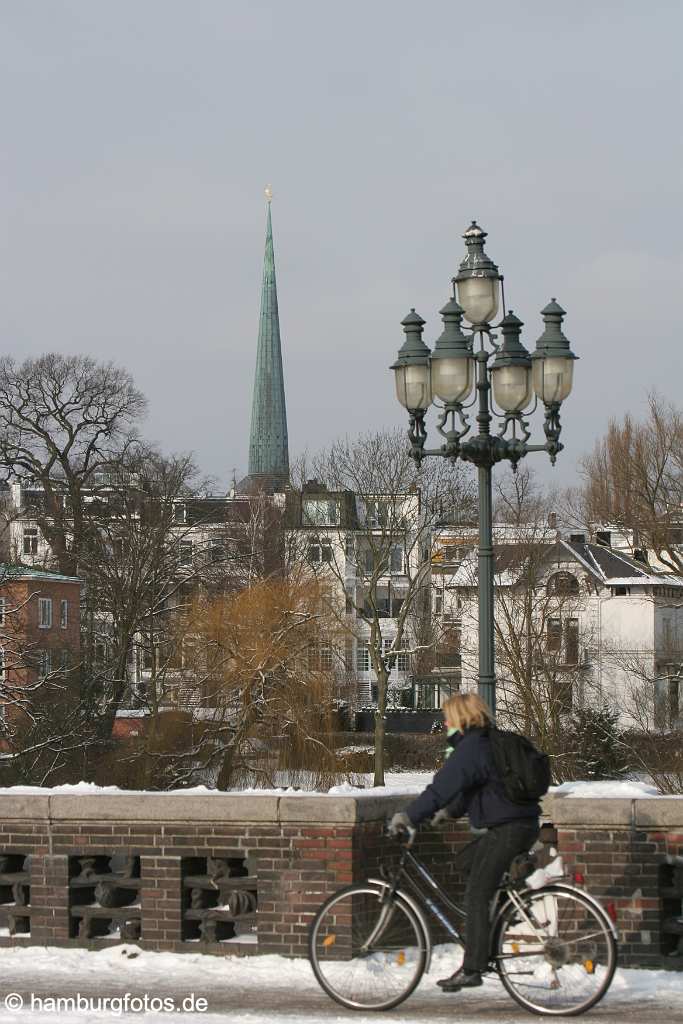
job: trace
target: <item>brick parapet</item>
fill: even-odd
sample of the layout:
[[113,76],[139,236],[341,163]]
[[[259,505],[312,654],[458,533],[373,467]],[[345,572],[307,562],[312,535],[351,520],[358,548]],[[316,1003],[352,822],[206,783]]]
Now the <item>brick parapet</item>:
[[[339,887],[377,873],[381,863],[396,855],[398,847],[383,834],[384,821],[410,799],[404,795],[294,796],[239,794],[75,794],[74,793],[0,794],[0,853],[30,856],[30,934],[2,938],[2,944],[86,945],[95,948],[112,943],[111,937],[79,938],[70,907],[69,875],[79,858],[125,854],[139,858],[141,946],[157,950],[255,953],[305,956],[309,924],[320,903]],[[570,872],[581,872],[590,892],[616,908],[622,964],[662,966],[665,939],[660,926],[669,906],[661,900],[662,867],[668,857],[683,857],[683,800],[583,800],[555,797],[545,801],[546,832],[559,849]],[[220,857],[243,859],[258,883],[258,944],[236,936],[229,941],[199,941],[183,934],[183,915],[187,905],[182,876],[188,864]],[[462,895],[462,881],[457,870],[456,855],[472,836],[460,822],[449,828],[420,832],[414,849],[451,893]]]

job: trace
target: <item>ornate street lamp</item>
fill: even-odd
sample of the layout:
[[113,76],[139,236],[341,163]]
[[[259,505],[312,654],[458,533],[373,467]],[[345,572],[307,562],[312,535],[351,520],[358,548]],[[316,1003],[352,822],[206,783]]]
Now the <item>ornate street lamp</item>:
[[[553,464],[561,449],[560,405],[572,390],[574,354],[561,328],[565,312],[554,299],[541,311],[545,327],[531,355],[521,342],[522,321],[503,308],[503,319],[492,326],[500,305],[502,276],[484,250],[485,233],[474,221],[465,233],[466,255],[453,282],[455,294],[440,311],[445,326],[431,353],[421,338],[425,322],[413,308],[402,322],[406,338],[394,365],[397,399],[409,411],[411,455],[419,465],[427,455],[471,462],[478,467],[479,509],[479,692],[495,712],[494,619],[494,586],[491,471],[494,464],[506,459],[515,469],[520,459],[534,451],[547,451]],[[540,401],[545,409],[545,444],[531,444],[528,419]],[[427,449],[426,411],[433,402],[439,412],[436,428],[443,441],[439,448]],[[477,434],[468,436],[472,428],[467,411],[477,401]],[[491,434],[493,414],[501,420],[498,433]],[[471,325],[469,335],[462,331],[463,318]],[[468,401],[476,382],[476,397]]]

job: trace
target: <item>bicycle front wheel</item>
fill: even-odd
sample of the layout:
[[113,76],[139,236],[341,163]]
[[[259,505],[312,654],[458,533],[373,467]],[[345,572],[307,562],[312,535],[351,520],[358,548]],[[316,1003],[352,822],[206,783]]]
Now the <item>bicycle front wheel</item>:
[[495,958],[502,982],[509,993],[522,1007],[542,1015],[578,1015],[593,1007],[604,995],[611,983],[617,965],[617,948],[610,922],[605,912],[578,890],[558,885],[520,894],[521,906],[510,903],[503,915],[497,936]]
[[337,1002],[350,1009],[383,1010],[395,1007],[410,995],[419,983],[426,966],[427,942],[422,925],[414,911],[398,894],[388,898],[386,888],[370,883],[351,885],[335,893],[322,905],[311,925],[309,936],[309,958],[316,977],[322,988]]

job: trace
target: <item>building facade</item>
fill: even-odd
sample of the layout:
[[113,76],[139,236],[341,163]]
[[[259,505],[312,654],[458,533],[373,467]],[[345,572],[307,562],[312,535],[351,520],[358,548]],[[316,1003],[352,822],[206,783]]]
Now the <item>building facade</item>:
[[39,691],[40,684],[51,679],[62,680],[78,670],[80,661],[80,600],[82,580],[24,566],[2,564],[0,568],[0,717],[7,726],[18,722],[26,713],[28,704]]

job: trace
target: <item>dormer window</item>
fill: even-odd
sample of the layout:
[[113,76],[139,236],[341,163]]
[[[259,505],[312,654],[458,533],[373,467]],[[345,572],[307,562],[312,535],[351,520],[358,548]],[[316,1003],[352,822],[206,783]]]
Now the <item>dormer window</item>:
[[579,584],[578,580],[572,573],[565,571],[555,573],[548,581],[547,586],[547,591],[549,595],[562,596],[579,596]]

